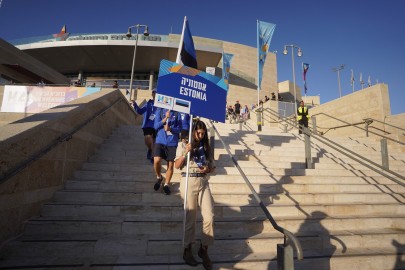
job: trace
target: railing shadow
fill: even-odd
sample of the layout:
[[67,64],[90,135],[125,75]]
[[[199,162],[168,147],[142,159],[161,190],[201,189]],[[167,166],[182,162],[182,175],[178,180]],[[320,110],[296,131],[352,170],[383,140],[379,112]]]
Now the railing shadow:
[[322,253],[324,260],[319,260],[314,267],[315,269],[329,270],[331,269],[330,258],[338,251],[338,247],[332,244],[332,239],[338,242],[341,246],[341,252],[344,253],[346,252],[347,248],[344,242],[339,238],[333,235],[331,235],[329,231],[321,222],[329,216],[325,213],[320,211],[313,211],[305,220],[300,226],[296,234],[300,240],[304,247],[304,255],[306,258],[315,257],[319,256]]
[[396,249],[396,259],[395,264],[392,270],[403,269],[405,268],[405,261],[404,257],[405,251],[405,244],[402,244],[395,239],[392,240],[392,244]]

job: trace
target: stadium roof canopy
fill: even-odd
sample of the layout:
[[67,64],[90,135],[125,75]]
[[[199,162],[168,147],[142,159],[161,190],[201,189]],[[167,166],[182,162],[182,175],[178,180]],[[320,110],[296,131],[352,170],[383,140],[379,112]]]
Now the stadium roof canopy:
[[[21,50],[63,74],[92,73],[131,72],[135,43],[136,41],[133,36],[132,39],[128,39],[124,34],[82,34],[80,35],[69,35],[61,38],[53,36],[48,39],[42,37],[38,40],[22,40],[14,42],[14,45]],[[161,59],[165,59],[175,62],[177,54],[180,36],[171,34],[169,35],[151,35],[147,37],[140,35],[137,47],[135,73],[142,72],[158,71]],[[222,41],[196,37],[193,36],[197,55],[198,69],[203,70],[207,67],[216,67],[222,58]]]

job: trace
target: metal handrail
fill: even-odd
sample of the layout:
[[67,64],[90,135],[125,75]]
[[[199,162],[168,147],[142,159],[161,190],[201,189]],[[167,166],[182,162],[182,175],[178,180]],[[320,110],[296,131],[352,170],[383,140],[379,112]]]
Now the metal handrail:
[[[352,126],[356,128],[360,129],[364,131],[368,131],[367,130],[363,128],[359,127],[354,124],[349,123],[345,121],[329,115],[324,113],[318,113],[311,116],[323,115],[344,123],[348,125],[348,126]],[[405,145],[405,143],[391,138],[377,133],[375,132],[369,131],[367,132],[369,132],[375,135],[386,139],[400,144],[403,145]],[[370,120],[382,123],[383,124],[385,123],[372,118],[368,118],[363,120]],[[385,124],[390,126],[401,130],[405,130],[399,127],[393,125]],[[334,128],[332,127],[333,128],[329,128],[329,130]]]
[[405,131],[405,129],[400,127],[397,127],[397,126],[386,123],[372,118],[368,118],[371,119],[376,122],[383,123],[381,124],[387,125],[391,127],[392,127]]
[[[405,186],[405,183],[399,180],[395,179],[392,175],[393,175],[405,181],[405,176],[399,174],[380,165],[364,157],[364,156],[354,152],[351,150],[325,137],[317,135],[317,134],[303,130],[302,132],[314,138],[323,143],[331,148],[348,157],[364,166],[397,183],[401,185],[401,186]],[[268,108],[266,109],[270,114],[276,115],[276,112]],[[289,124],[298,129],[298,126],[294,123],[289,123]],[[376,167],[377,167],[382,170],[377,170]],[[350,153],[351,155],[347,154]]]
[[364,124],[364,122],[356,122],[358,123],[348,124],[343,125],[332,127],[333,128],[328,128],[322,127],[317,125],[317,128],[324,129],[327,131],[322,132],[322,135],[326,134],[328,131],[337,129],[351,126],[356,126],[362,124]]
[[234,157],[230,151],[229,148],[222,139],[217,129],[211,120],[210,123],[222,144],[226,150],[228,154],[232,160],[235,166],[246,183],[251,191],[254,197],[259,204],[261,208],[272,225],[274,229],[280,232],[284,235],[284,243],[291,241],[297,253],[297,259],[302,261],[303,257],[302,247],[300,243],[293,233],[282,227],[278,225],[258,195],[254,188]]
[[[6,181],[20,172],[27,167],[33,162],[39,159],[50,151],[59,144],[72,139],[73,135],[79,131],[95,119],[105,114],[105,112],[109,110],[119,102],[124,101],[129,102],[123,97],[119,97],[115,102],[106,108],[101,110],[71,131],[63,134],[57,138],[47,146],[35,153],[31,156],[17,165],[13,168],[7,171],[0,179],[0,185]],[[135,114],[135,118],[137,115]]]

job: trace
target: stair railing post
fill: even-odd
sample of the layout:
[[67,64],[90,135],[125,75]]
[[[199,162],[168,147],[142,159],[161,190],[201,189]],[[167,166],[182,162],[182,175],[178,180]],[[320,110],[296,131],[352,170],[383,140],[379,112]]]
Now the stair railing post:
[[210,127],[209,131],[210,133],[209,143],[211,148],[212,156],[213,157],[214,157],[215,141],[215,131],[214,127]]
[[261,123],[263,127],[264,125],[264,114],[263,103],[261,103],[261,115],[262,123]]
[[305,154],[306,168],[309,169],[313,169],[311,154],[311,149],[309,132],[309,128],[302,126],[304,135],[305,147]]
[[387,139],[384,138],[380,140],[381,146],[382,165],[384,168],[389,169],[388,149],[387,144]]
[[258,131],[262,131],[262,117],[261,113],[262,113],[260,108],[256,110],[257,119]]
[[364,118],[365,123],[366,135],[367,138],[368,136],[369,131],[368,129],[369,125],[374,122],[373,121],[373,120],[369,118],[365,119]]
[[317,131],[316,121],[316,117],[314,116],[310,118],[312,119],[312,124],[313,132],[314,134],[318,134]]
[[291,245],[287,244],[277,244],[277,270],[294,270],[294,260],[293,249]]

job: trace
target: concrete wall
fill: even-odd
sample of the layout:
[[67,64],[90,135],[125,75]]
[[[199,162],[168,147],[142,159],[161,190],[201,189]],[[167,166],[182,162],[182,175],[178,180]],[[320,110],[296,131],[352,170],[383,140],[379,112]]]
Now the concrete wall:
[[0,74],[17,82],[24,83],[31,83],[35,84],[40,82],[42,78],[47,83],[66,85],[69,85],[69,79],[59,72],[31,56],[25,52],[20,50],[4,40],[0,38]]
[[[377,120],[383,122],[385,117],[390,115],[390,108],[388,86],[385,84],[377,84],[372,86],[318,106],[310,110],[310,115],[316,117],[318,131],[323,132],[327,136],[365,136],[365,131],[363,131],[353,127],[347,127],[332,129],[330,129],[339,126],[346,125],[346,123],[335,120],[327,115],[338,118],[350,124],[362,123],[357,126],[364,128],[365,127],[364,120],[366,118],[372,118]],[[371,126],[374,127],[371,130],[383,129],[384,127],[382,123],[373,122]]]
[[[384,130],[390,133],[387,136],[399,141],[405,143],[405,113],[401,113],[403,114],[393,115],[387,116],[384,122],[390,124],[388,125],[384,125],[385,129]],[[397,126],[395,127],[399,127],[402,129],[398,129],[390,126],[390,125]]]
[[317,106],[321,104],[320,101],[320,96],[303,96],[302,99],[306,105],[307,104],[309,106]]
[[[55,191],[59,190],[68,179],[92,156],[97,148],[111,133],[114,128],[121,125],[140,124],[141,117],[136,118],[132,110],[119,91],[113,90],[103,90],[98,93],[84,97],[51,109],[20,120],[1,127],[0,132],[0,244],[22,232],[24,221],[39,215],[43,204],[51,199]],[[52,145],[56,146],[39,159],[32,162],[18,173],[6,179],[7,174],[28,159]],[[73,135],[71,139],[58,143],[60,137],[72,132],[93,117],[113,104],[115,104],[103,114],[90,122]]]
[[[287,81],[281,82],[278,83],[278,90],[280,94],[284,99],[284,101],[293,102],[294,102],[294,83],[288,80]],[[296,97],[295,99],[297,102],[301,100],[302,98],[301,89],[297,84],[295,87]]]

